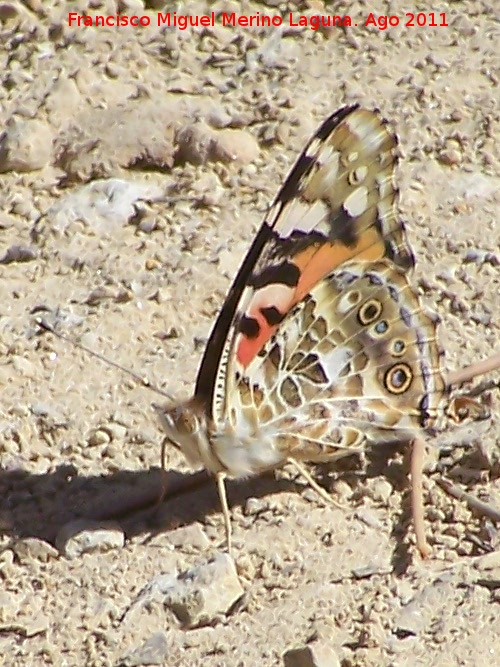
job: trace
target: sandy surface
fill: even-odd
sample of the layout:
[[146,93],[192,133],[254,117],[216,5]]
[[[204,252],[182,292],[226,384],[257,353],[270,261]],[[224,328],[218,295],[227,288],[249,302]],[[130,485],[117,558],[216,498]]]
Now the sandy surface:
[[[161,437],[150,405],[156,396],[134,379],[49,334],[39,335],[37,317],[182,399],[191,394],[204,343],[227,288],[268,205],[307,137],[329,112],[351,102],[380,108],[399,133],[403,157],[400,169],[401,208],[418,261],[415,280],[430,307],[439,313],[447,368],[454,369],[498,351],[500,272],[499,42],[498,4],[492,0],[440,3],[435,12],[445,11],[448,27],[404,27],[407,2],[389,3],[401,25],[384,30],[363,25],[373,3],[345,3],[356,27],[318,30],[285,25],[280,29],[221,26],[183,30],[155,26],[159,3],[143,0],[55,2],[0,2],[1,81],[0,94],[0,381],[2,389],[0,420],[0,664],[9,666],[146,664],[263,667],[284,664],[284,652],[309,644],[320,667],[500,664],[499,606],[500,540],[495,524],[447,496],[436,484],[444,471],[454,483],[494,506],[500,506],[498,389],[482,395],[491,405],[491,419],[429,438],[437,453],[426,481],[427,523],[434,557],[423,563],[415,553],[408,513],[407,458],[399,451],[380,452],[365,461],[318,469],[318,480],[336,493],[344,508],[326,507],[292,472],[228,485],[234,524],[236,562],[245,595],[232,610],[212,614],[209,625],[186,630],[160,597],[137,605],[138,596],[160,574],[174,574],[206,561],[223,543],[223,521],[212,484],[174,501],[121,517],[106,539],[72,559],[64,544],[76,518],[92,529],[120,508],[154,501],[160,490],[159,457]],[[68,27],[68,5],[78,13],[148,15],[150,28]],[[305,14],[306,3],[188,3],[190,15],[226,11]],[[194,474],[175,451],[168,451],[169,482],[188,483]],[[186,13],[186,3],[177,3],[177,14]]]

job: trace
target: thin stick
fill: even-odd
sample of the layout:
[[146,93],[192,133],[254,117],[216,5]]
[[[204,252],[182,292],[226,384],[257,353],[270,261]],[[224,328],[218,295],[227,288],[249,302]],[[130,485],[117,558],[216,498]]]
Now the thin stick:
[[104,363],[115,368],[132,377],[143,386],[148,389],[167,398],[169,400],[173,400],[172,396],[167,392],[150,383],[147,379],[143,377],[131,370],[87,347],[81,343],[68,336],[57,331],[41,317],[36,319],[38,325],[43,331],[47,332],[83,351]]
[[469,509],[476,511],[480,514],[487,517],[495,522],[500,522],[500,511],[487,503],[480,500],[474,496],[468,493],[445,478],[436,479],[436,483],[447,493],[456,499],[465,501]]
[[425,532],[424,515],[423,488],[423,469],[426,447],[425,441],[418,437],[413,440],[410,468],[411,474],[411,494],[412,514],[417,547],[421,555],[424,559],[431,555],[432,550],[427,541]]
[[498,353],[489,358],[472,364],[462,369],[453,372],[448,375],[447,382],[449,386],[466,382],[471,380],[478,376],[495,370],[500,369],[500,353]]

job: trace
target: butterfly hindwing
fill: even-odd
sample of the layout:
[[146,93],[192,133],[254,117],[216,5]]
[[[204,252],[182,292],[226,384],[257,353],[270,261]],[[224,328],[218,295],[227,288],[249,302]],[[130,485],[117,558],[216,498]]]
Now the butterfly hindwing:
[[397,272],[391,263],[384,260],[371,263],[354,262],[337,269],[319,281],[301,301],[293,307],[277,330],[242,372],[227,377],[226,419],[235,433],[253,433],[256,441],[272,441],[284,456],[309,461],[331,460],[364,447],[366,440],[379,443],[409,438],[421,427],[429,427],[441,413],[441,400],[445,387],[441,372],[434,319],[423,310],[405,275]]
[[216,422],[224,418],[229,386],[237,375],[242,376],[251,363],[264,349],[288,314],[331,272],[349,262],[374,262],[385,259],[402,275],[413,266],[413,256],[406,240],[404,226],[397,218],[396,206],[397,192],[394,179],[396,160],[397,140],[377,113],[354,106],[341,109],[325,120],[299,157],[268,213],[237,275],[211,334],[198,375],[195,397],[205,405],[208,416]]

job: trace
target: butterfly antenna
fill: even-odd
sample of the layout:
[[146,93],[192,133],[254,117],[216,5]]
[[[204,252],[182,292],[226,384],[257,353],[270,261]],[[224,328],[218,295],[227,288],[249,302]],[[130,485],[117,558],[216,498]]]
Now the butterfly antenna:
[[93,357],[110,366],[114,367],[133,378],[146,388],[166,398],[171,401],[175,400],[169,393],[152,384],[148,379],[141,376],[133,371],[89,348],[71,337],[57,331],[43,318],[39,317],[35,319],[37,324],[42,331],[50,333],[62,340],[83,351]]

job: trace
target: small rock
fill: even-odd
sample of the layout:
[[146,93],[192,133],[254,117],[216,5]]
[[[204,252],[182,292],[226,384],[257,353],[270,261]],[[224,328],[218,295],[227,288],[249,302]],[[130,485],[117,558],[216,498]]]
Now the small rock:
[[58,127],[72,117],[78,110],[82,103],[80,93],[73,78],[63,75],[55,83],[45,101],[45,106],[52,124]]
[[376,575],[382,575],[387,574],[389,570],[382,568],[379,564],[373,563],[368,563],[367,565],[363,565],[359,567],[354,568],[351,570],[353,577],[360,580],[370,578]]
[[5,172],[13,170],[21,172],[28,172],[42,168],[50,162],[52,157],[53,136],[51,127],[45,122],[35,119],[28,120],[17,120],[11,121],[0,138],[0,172]]
[[58,557],[58,551],[53,546],[48,543],[36,538],[26,538],[14,545],[12,549],[21,563],[25,563],[29,561],[36,560],[45,563]]
[[426,61],[430,64],[436,66],[436,67],[445,69],[449,67],[449,63],[443,58],[439,55],[435,53],[430,53],[430,54],[426,56]]
[[22,599],[20,595],[16,595],[12,592],[0,591],[0,623],[3,625],[11,619],[19,615],[20,609],[22,605]]
[[416,636],[422,632],[426,627],[428,623],[427,615],[423,614],[421,609],[415,604],[410,603],[402,608],[401,612],[397,615],[396,632],[401,635],[406,636],[412,635]]
[[443,164],[447,166],[451,166],[456,165],[461,163],[462,159],[460,152],[456,149],[448,148],[441,151],[438,156],[439,161]]
[[235,162],[242,164],[247,164],[253,161],[258,157],[260,149],[257,140],[246,130],[229,128],[218,131],[214,130],[204,123],[196,123],[183,128],[177,133],[178,153],[178,158],[183,161],[198,165],[204,164],[210,161]]
[[110,422],[101,428],[108,433],[112,441],[123,441],[127,434],[127,428],[121,424],[113,422]]
[[362,507],[355,511],[354,517],[362,521],[366,526],[378,530],[382,530],[383,524],[377,512],[371,509]]
[[26,638],[33,637],[37,635],[41,634],[45,632],[49,629],[50,623],[48,617],[41,613],[39,613],[28,621],[23,624],[23,633]]
[[158,229],[158,218],[154,215],[147,215],[142,218],[137,226],[140,231],[146,234],[150,234]]
[[455,585],[451,582],[442,581],[438,579],[428,584],[423,590],[419,591],[413,599],[400,610],[395,619],[392,632],[401,639],[410,636],[416,636],[428,630],[431,625],[436,613],[442,606],[444,600],[453,599]]
[[332,648],[328,645],[322,642],[315,642],[304,647],[295,649],[291,649],[285,652],[283,656],[285,667],[340,667],[340,660]]
[[147,640],[141,645],[133,649],[123,657],[120,660],[119,664],[124,667],[136,667],[144,665],[160,665],[165,664],[169,651],[167,635],[163,632],[156,632]]
[[200,524],[194,523],[193,525],[182,527],[169,532],[166,536],[168,539],[169,543],[178,548],[193,548],[199,550],[203,550],[209,547],[210,543]]
[[483,573],[487,571],[495,571],[500,572],[500,552],[498,551],[493,552],[477,558],[474,562],[473,567],[478,571]]
[[453,22],[452,27],[457,31],[460,36],[466,37],[470,37],[474,35],[478,30],[478,26],[474,23],[464,14],[459,14]]
[[23,263],[32,261],[37,258],[38,254],[36,250],[28,246],[22,245],[13,245],[7,249],[5,254],[0,260],[0,264]]
[[37,370],[32,362],[25,358],[18,355],[15,355],[12,359],[12,364],[16,373],[20,375],[34,380],[37,375]]
[[198,165],[205,164],[210,158],[214,132],[205,123],[196,123],[180,129],[176,136],[178,148],[178,159],[193,164]]
[[98,446],[108,444],[111,442],[111,436],[108,431],[102,428],[97,428],[91,432],[87,440],[87,441],[90,446]]
[[252,162],[258,157],[260,150],[259,145],[254,136],[245,130],[228,128],[217,132],[215,138],[212,153],[213,160],[226,162],[237,162],[241,164],[247,164]]
[[176,577],[164,576],[157,578],[148,587],[148,592],[156,592],[161,594],[164,603],[175,615],[184,627],[191,628],[210,624],[219,614],[226,613],[243,594],[244,592],[237,575],[235,565],[230,556],[219,552],[212,558],[180,574]]
[[70,234],[74,222],[78,220],[88,228],[90,233],[99,235],[119,233],[120,228],[129,223],[130,218],[135,214],[135,207],[143,201],[155,201],[164,196],[162,188],[153,184],[139,181],[129,182],[122,179],[113,178],[102,180],[96,180],[71,192],[65,196],[61,196],[35,224],[31,233],[42,244],[55,235],[61,235]]
[[123,548],[125,540],[123,531],[119,525],[113,522],[94,522],[82,519],[74,521],[68,523],[60,530],[56,538],[56,546],[60,553],[70,559],[78,557],[85,553],[98,552],[103,553],[115,548]]
[[373,500],[387,504],[393,492],[393,488],[391,484],[386,480],[381,478],[379,479],[375,479],[371,485],[368,492]]
[[253,497],[249,497],[246,501],[244,510],[244,514],[247,516],[256,515],[265,511],[269,509],[269,503],[266,499],[262,499]]
[[159,534],[151,538],[150,543],[162,547],[169,547],[171,550],[176,549],[180,549],[184,551],[190,551],[194,550],[201,551],[207,549],[210,545],[208,538],[199,523],[194,524],[178,528],[168,532]]
[[256,574],[256,568],[254,563],[248,554],[243,553],[238,557],[236,565],[239,576],[245,579],[250,582],[255,580]]
[[0,5],[0,21],[5,22],[16,17],[20,14],[21,7],[12,2],[2,2]]

